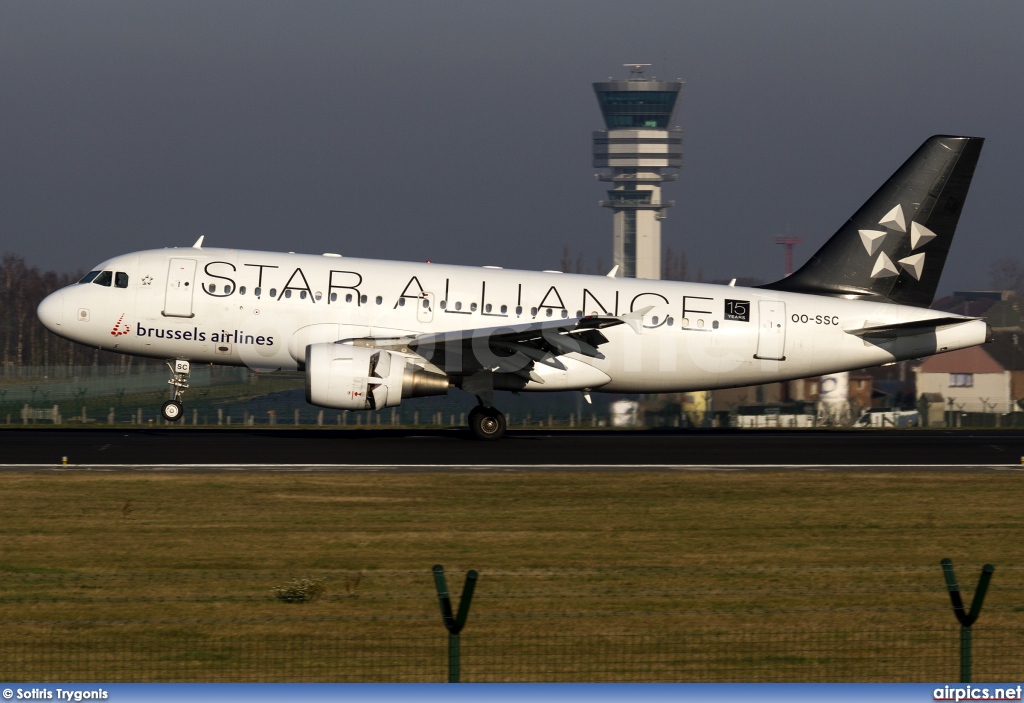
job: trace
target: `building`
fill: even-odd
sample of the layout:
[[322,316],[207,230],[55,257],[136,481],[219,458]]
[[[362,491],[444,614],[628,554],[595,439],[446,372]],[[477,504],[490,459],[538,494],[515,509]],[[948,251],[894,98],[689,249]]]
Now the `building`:
[[932,356],[924,360],[916,371],[916,390],[920,397],[929,394],[940,394],[948,409],[963,412],[1006,413],[1024,410],[1024,334],[1012,331],[997,332],[992,343]]
[[1020,298],[1011,297],[994,303],[984,314],[985,319],[995,332],[1024,332],[1024,306]]
[[648,64],[625,64],[632,70],[628,80],[611,80],[593,85],[607,130],[593,133],[593,167],[611,171],[597,174],[598,180],[613,184],[607,199],[599,203],[613,210],[613,258],[621,276],[654,279],[661,278],[661,221],[674,202],[662,200],[661,183],[677,179],[675,174],[664,174],[664,169],[679,169],[682,164],[682,132],[680,127],[669,127],[683,81],[661,81],[643,76]]

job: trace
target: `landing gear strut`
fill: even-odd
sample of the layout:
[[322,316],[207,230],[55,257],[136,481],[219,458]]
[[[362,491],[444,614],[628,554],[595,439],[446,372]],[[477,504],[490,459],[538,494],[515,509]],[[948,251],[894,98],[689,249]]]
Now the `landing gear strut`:
[[184,391],[189,388],[188,379],[190,372],[190,362],[183,360],[167,361],[172,373],[172,379],[167,382],[173,387],[173,397],[164,403],[160,412],[166,421],[175,422],[181,419],[183,412],[183,406],[180,399]]
[[506,418],[500,411],[493,407],[480,405],[473,408],[470,412],[468,418],[468,423],[477,438],[483,440],[496,440],[502,437],[506,430]]

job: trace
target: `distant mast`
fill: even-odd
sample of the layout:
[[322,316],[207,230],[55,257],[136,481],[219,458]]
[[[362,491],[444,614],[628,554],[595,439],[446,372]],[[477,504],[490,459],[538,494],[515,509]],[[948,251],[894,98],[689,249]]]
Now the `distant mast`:
[[624,277],[661,279],[661,221],[675,201],[662,201],[661,186],[663,182],[676,180],[677,174],[664,174],[663,169],[679,169],[682,165],[682,127],[669,126],[684,83],[681,79],[663,82],[643,75],[649,64],[623,64],[631,70],[627,80],[610,80],[593,85],[607,130],[593,132],[593,166],[611,172],[595,174],[599,181],[613,183],[607,200],[601,200],[600,205],[613,210],[613,259]]

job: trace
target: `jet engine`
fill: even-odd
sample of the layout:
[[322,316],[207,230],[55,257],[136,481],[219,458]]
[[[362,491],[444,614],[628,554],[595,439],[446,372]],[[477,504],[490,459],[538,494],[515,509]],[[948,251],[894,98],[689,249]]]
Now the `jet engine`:
[[307,402],[319,406],[352,410],[377,409],[399,405],[402,398],[446,394],[450,385],[447,375],[430,372],[408,365],[409,357],[395,352],[337,343],[321,343],[307,346],[305,358]]

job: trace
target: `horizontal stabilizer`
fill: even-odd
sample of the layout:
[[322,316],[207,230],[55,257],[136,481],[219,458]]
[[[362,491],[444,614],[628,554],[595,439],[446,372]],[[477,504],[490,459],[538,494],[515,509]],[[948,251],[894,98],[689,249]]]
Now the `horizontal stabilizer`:
[[843,330],[850,334],[861,337],[895,337],[922,334],[941,326],[957,325],[978,320],[982,318],[956,316],[958,317],[943,317],[899,323],[866,326],[862,328]]

